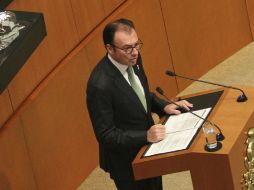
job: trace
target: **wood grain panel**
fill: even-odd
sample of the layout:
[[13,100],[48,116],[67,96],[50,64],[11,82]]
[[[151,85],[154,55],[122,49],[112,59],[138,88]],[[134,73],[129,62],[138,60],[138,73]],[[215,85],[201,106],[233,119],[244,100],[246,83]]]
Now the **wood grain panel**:
[[246,0],[246,4],[248,12],[249,20],[252,33],[253,39],[254,37],[254,1],[252,0]]
[[10,99],[8,93],[8,92],[6,89],[0,96],[0,109],[1,107],[0,112],[0,130],[1,128],[4,123],[10,116],[13,112]]
[[[225,59],[230,56],[245,45],[252,41],[252,38],[249,26],[248,17],[246,7],[245,0],[240,0],[236,1],[232,0],[216,1],[197,0],[196,1],[160,0],[162,5],[163,13],[172,54],[173,64],[176,72],[181,75],[185,75],[190,77],[197,78]],[[178,80],[180,89],[184,88],[190,83],[186,80]]]
[[73,14],[75,19],[78,32],[80,40],[81,39],[85,37],[85,36],[109,14],[118,6],[125,0],[95,0],[91,1],[87,0],[71,0],[71,2],[73,10]]
[[46,25],[47,35],[39,46],[35,51],[21,70],[10,84],[9,89],[11,96],[12,102],[15,109],[26,97],[32,90],[52,69],[78,42],[78,38],[72,13],[71,6],[69,1],[55,0],[57,1],[43,0],[39,0],[35,1],[31,0],[14,0],[7,9],[19,10],[24,11],[28,11],[43,12]]
[[127,0],[105,0],[107,1],[103,0],[101,2],[103,5],[104,11],[107,16],[109,14],[122,3]]
[[84,38],[91,30],[93,28],[104,18],[105,11],[104,13],[103,5],[101,2],[101,0],[95,0],[91,1],[87,0],[71,0],[71,2],[73,10],[73,15],[75,19],[76,24],[78,33],[80,39]]
[[148,76],[151,91],[154,91],[156,86],[161,86],[165,91],[168,96],[175,96],[177,92],[176,84],[175,81],[170,81],[164,74],[166,69],[172,69],[172,65],[171,60],[169,49],[167,42],[167,38],[163,22],[162,13],[161,14],[160,4],[158,0],[150,0],[148,4],[146,0],[139,0],[135,1],[129,1],[125,3],[112,15],[97,28],[94,32],[89,38],[86,47],[88,54],[89,63],[91,69],[95,66],[105,53],[105,49],[103,45],[102,38],[102,31],[105,25],[110,21],[123,17],[128,18],[134,21],[139,38],[145,43],[141,51],[144,67]]
[[78,55],[72,58],[70,57],[44,82],[38,90],[34,92],[30,102],[26,109],[21,115],[30,155],[39,189],[56,190],[65,190],[76,189],[82,182],[98,164],[98,150],[96,141],[93,133],[86,106],[86,101],[85,90],[89,72],[87,65],[87,60],[85,51],[81,50]]
[[33,173],[28,152],[27,151],[26,143],[24,137],[22,125],[19,119],[17,119],[9,125],[5,127],[0,129],[0,169],[0,190],[12,190],[16,189],[23,190],[35,190],[37,189],[35,180],[34,179]]

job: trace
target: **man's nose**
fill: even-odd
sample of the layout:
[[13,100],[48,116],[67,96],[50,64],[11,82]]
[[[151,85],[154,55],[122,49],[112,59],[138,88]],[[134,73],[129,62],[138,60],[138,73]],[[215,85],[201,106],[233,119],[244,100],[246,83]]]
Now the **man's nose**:
[[138,49],[137,51],[136,47],[133,47],[132,53],[130,54],[135,55],[139,54],[138,53]]

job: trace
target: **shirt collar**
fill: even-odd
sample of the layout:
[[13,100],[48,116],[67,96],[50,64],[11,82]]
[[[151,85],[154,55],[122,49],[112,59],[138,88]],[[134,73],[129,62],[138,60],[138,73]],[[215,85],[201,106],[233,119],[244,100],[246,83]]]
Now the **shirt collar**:
[[120,63],[116,61],[108,54],[108,57],[111,62],[116,66],[119,71],[123,74],[125,73],[128,67],[127,65],[120,64]]

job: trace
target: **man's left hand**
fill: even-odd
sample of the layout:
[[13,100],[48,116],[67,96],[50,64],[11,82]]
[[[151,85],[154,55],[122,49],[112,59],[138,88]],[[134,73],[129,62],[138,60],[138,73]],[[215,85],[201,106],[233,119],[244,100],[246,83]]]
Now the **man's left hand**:
[[[176,115],[181,113],[181,111],[177,110],[179,107],[173,104],[169,104],[164,107],[164,111],[168,114],[176,114]],[[193,104],[192,104],[185,100],[182,100],[175,103],[179,105],[179,106],[184,108],[188,110],[193,107]]]

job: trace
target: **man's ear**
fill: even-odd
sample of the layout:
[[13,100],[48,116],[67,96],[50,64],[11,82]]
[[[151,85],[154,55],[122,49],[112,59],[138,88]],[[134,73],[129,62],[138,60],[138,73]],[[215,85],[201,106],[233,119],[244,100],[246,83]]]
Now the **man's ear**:
[[114,52],[114,48],[109,44],[108,43],[105,47],[110,54],[113,54]]

